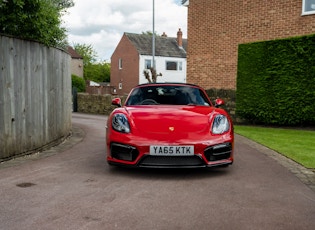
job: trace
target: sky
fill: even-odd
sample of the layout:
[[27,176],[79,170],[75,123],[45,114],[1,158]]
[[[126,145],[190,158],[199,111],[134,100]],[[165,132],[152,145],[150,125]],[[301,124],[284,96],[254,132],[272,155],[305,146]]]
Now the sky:
[[[98,61],[105,61],[110,62],[110,58],[123,35],[124,32],[135,33],[140,34],[144,32],[153,30],[153,0],[135,0],[131,1],[125,0],[73,0],[75,4],[63,17],[64,26],[67,30],[69,44],[73,45],[78,43],[81,44],[91,45],[97,54]],[[180,27],[183,33],[183,38],[187,38],[187,7],[181,5],[181,0],[154,0],[155,24],[155,32],[160,35],[164,32],[170,37],[176,37]]]

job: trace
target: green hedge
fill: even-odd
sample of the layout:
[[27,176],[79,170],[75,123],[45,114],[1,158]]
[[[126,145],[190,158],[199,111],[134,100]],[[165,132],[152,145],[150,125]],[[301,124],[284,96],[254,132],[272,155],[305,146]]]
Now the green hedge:
[[73,75],[71,75],[72,79],[72,87],[75,87],[76,88],[78,92],[85,92],[86,86],[85,80],[82,78],[76,75],[71,74]]
[[238,56],[237,88],[236,95],[236,115],[250,122],[255,123],[279,125],[304,125],[315,124],[315,35],[300,37],[239,45]]

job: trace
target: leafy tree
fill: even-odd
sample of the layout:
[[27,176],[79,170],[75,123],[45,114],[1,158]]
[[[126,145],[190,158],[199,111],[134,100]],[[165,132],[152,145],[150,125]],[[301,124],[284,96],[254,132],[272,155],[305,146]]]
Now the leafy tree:
[[104,82],[110,82],[110,71],[111,65],[109,63],[105,63],[102,65],[104,65],[103,69],[104,77]]
[[62,22],[61,17],[68,9],[74,5],[73,0],[2,0],[0,3],[0,33],[6,34],[26,39],[35,40],[43,43],[48,46],[60,46],[65,45],[66,33],[66,29],[60,26]]
[[93,49],[92,45],[84,44],[78,44],[78,43],[73,45],[73,47],[77,53],[81,55],[83,59],[84,71],[84,78],[85,80],[89,80],[97,82],[109,82],[110,80],[110,64],[105,62],[96,63],[96,59],[97,55],[95,50]]
[[97,56],[96,52],[92,46],[93,45],[81,44],[77,43],[73,45],[73,47],[77,53],[81,55],[83,59],[83,63],[84,67],[95,62],[96,62],[96,58]]
[[92,69],[94,70],[94,74],[92,75],[91,76],[91,80],[95,81],[96,82],[109,82],[110,80],[110,64],[108,63],[97,63],[92,65]]
[[85,75],[86,73],[85,79],[87,80],[91,80],[97,82],[109,82],[110,80],[110,64],[105,62],[104,63],[100,63],[90,64],[85,67]]
[[[152,37],[153,33],[152,31],[145,31],[147,32],[142,32],[143,35],[151,35]],[[160,36],[160,35],[155,32],[155,36]]]

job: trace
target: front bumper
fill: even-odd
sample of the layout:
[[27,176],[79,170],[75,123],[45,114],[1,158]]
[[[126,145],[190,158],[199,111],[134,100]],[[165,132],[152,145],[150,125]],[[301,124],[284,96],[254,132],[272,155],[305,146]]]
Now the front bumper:
[[195,146],[196,151],[197,150],[193,156],[157,156],[149,155],[148,151],[149,146],[144,147],[144,146],[139,147],[133,146],[126,144],[114,142],[109,144],[107,160],[109,164],[113,165],[117,165],[133,167],[156,168],[190,168],[213,167],[218,166],[229,165],[233,163],[233,142],[226,142],[209,146]]

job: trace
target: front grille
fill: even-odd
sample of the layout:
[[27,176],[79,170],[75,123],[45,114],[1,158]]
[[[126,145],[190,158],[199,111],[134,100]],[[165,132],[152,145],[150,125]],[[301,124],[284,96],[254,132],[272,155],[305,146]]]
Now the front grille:
[[138,150],[134,147],[133,146],[125,145],[117,143],[111,143],[110,150],[111,148],[111,156],[116,159],[121,160],[129,161],[133,161],[137,158],[139,154]]
[[198,156],[155,156],[147,155],[143,157],[139,163],[140,168],[141,167],[201,167],[205,166],[205,164],[203,160]]
[[204,151],[205,157],[206,157],[208,161],[215,161],[227,159],[231,157],[232,151],[232,144],[230,143],[224,143],[222,144],[221,144],[209,147]]

